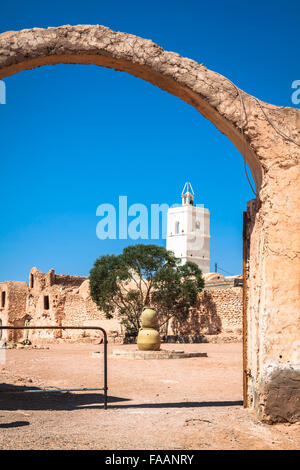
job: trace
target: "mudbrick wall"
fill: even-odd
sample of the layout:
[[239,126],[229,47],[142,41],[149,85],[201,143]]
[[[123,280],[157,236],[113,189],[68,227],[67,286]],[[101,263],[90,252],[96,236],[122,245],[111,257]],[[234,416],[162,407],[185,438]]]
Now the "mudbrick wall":
[[[53,269],[46,273],[41,273],[37,268],[33,268],[30,273],[30,280],[32,287],[29,288],[28,298],[26,308],[26,314],[32,318],[32,323],[41,325],[74,326],[101,326],[108,330],[110,335],[118,337],[121,332],[119,322],[115,320],[107,320],[104,315],[100,312],[90,296],[88,278],[84,277],[65,275],[56,275]],[[89,330],[38,330],[31,333],[31,339],[50,339],[54,337],[63,339],[76,340],[88,337],[95,338],[102,336],[100,332]]]
[[[13,317],[13,326],[22,326],[26,318],[26,304],[28,293],[28,286],[26,282],[20,282],[8,281],[0,284],[0,320],[3,325],[12,325],[11,320]],[[12,340],[18,337],[18,333],[10,331],[3,331],[1,335],[3,339],[10,339]]]
[[[106,319],[104,314],[100,312],[98,308],[91,298],[89,288],[89,281],[85,280],[81,285],[79,289],[68,293],[64,302],[64,325],[74,326],[78,325],[95,326],[100,326],[107,330],[108,336],[108,341],[115,342],[123,342],[122,327],[117,319]],[[83,338],[91,337],[92,338],[102,337],[102,333],[93,330],[79,331],[65,330],[62,337],[66,339]]]
[[[52,268],[48,273],[42,273],[36,268],[32,268],[29,277],[29,285],[25,282],[5,282],[0,284],[0,319],[3,325],[14,326],[25,326],[25,322],[29,321],[31,326],[100,326],[108,331],[108,340],[122,341],[122,329],[117,319],[107,320],[90,297],[88,278],[79,276],[57,275]],[[53,339],[78,340],[85,338],[100,338],[102,334],[98,331],[88,330],[59,330],[44,329],[40,330],[30,330],[29,339],[33,342],[53,340]],[[24,330],[8,330],[3,333],[2,338],[11,341],[22,341],[25,336]]]
[[[32,325],[49,326],[101,326],[108,331],[108,340],[115,342],[122,342],[124,337],[121,325],[117,318],[108,320],[98,309],[90,295],[88,278],[65,275],[56,275],[53,269],[46,273],[41,272],[36,268],[32,268],[29,277],[29,284],[14,282],[0,284],[0,290],[7,291],[8,295],[5,306],[0,312],[2,322],[12,326],[24,326],[26,320]],[[232,334],[236,335],[236,340],[241,339],[242,323],[242,287],[231,287],[226,289],[212,289],[203,291],[199,296],[197,307],[191,311],[190,317],[181,325],[174,323],[168,332],[170,336],[184,337],[186,341],[193,341],[201,339],[206,335]],[[41,330],[30,331],[30,338],[33,342],[53,339],[76,340],[101,337],[101,333],[91,330],[58,330],[45,329]],[[24,331],[19,330],[10,334],[9,338],[20,341],[24,336]]]

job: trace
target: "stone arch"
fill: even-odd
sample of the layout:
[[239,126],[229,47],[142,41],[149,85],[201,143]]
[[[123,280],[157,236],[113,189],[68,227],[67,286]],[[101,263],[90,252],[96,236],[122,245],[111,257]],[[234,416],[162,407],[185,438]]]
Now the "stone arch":
[[[0,80],[21,71],[45,65],[62,63],[77,64],[93,64],[126,72],[143,79],[178,97],[193,106],[227,136],[247,161],[255,182],[257,197],[248,203],[245,241],[247,256],[245,267],[247,286],[245,297],[247,301],[247,368],[244,372],[249,378],[247,388],[248,399],[268,421],[295,420],[300,419],[300,412],[294,397],[296,379],[300,384],[299,321],[300,301],[298,282],[300,275],[300,196],[298,186],[300,175],[300,110],[275,106],[261,101],[239,89],[229,80],[201,64],[172,52],[165,51],[151,41],[128,34],[114,31],[99,25],[67,25],[45,29],[36,28],[19,31],[11,31],[0,34]],[[295,392],[300,394],[299,386]]]

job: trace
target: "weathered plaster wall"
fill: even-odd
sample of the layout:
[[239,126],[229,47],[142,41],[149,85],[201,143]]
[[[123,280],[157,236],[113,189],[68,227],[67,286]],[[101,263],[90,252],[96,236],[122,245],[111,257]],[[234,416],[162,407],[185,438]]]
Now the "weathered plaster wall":
[[300,257],[300,194],[299,187],[300,175],[299,166],[278,163],[271,167],[266,176],[268,183],[268,193],[262,188],[260,204],[249,203],[248,211],[251,222],[249,229],[248,290],[248,336],[247,341],[249,386],[248,390],[249,400],[255,407],[263,420],[270,422],[287,421],[294,422],[300,420]]
[[[30,273],[29,280],[31,287],[33,279],[33,287],[29,288],[28,297],[26,307],[26,314],[31,317],[33,325],[50,326],[78,326],[82,325],[91,326],[101,326],[108,330],[109,335],[112,330],[120,333],[120,328],[119,323],[115,320],[107,320],[97,307],[90,297],[88,278],[84,277],[65,275],[58,275],[52,269],[47,273],[40,272],[37,268],[33,268]],[[101,337],[101,333],[90,330],[44,330],[30,331],[30,337],[33,341],[42,339],[47,340],[58,338],[75,340],[87,337],[96,338]],[[49,300],[49,308],[46,309],[44,301],[46,295]]]
[[[107,330],[108,336],[108,341],[115,341],[117,337],[122,342],[121,330],[120,322],[116,319],[106,319],[104,314],[100,312],[97,306],[92,299],[90,295],[89,285],[89,281],[85,280],[78,290],[68,294],[66,297],[64,305],[64,325],[78,325],[83,324],[89,326],[100,326]],[[62,337],[72,339],[86,337],[97,338],[103,335],[99,332],[91,330],[87,330],[83,333],[82,331],[77,331],[65,330]]]
[[[5,281],[7,282],[0,283],[0,317],[3,325],[12,326],[24,326],[26,315],[26,303],[28,292],[28,286],[26,282]],[[23,332],[16,330],[17,331],[8,330],[3,332],[2,337],[3,340],[12,340],[16,341],[23,336]],[[5,304],[2,308],[1,298],[2,300],[2,292],[5,292]]]
[[[57,275],[52,268],[48,273],[42,273],[36,268],[32,268],[29,277],[29,286],[25,283],[5,283],[4,285],[9,294],[10,303],[6,303],[7,316],[2,315],[4,324],[24,326],[25,321],[30,319],[32,325],[51,326],[77,326],[81,325],[92,326],[102,326],[107,330],[109,340],[116,341],[123,341],[123,335],[122,328],[117,318],[108,320],[103,313],[99,311],[90,294],[88,278],[65,275]],[[174,335],[185,336],[189,342],[203,335],[217,335],[221,333],[235,333],[241,340],[242,322],[242,287],[232,287],[227,288],[206,290],[199,295],[198,304],[191,314],[188,320],[181,325],[174,325],[174,329],[170,328],[169,334]],[[86,338],[100,338],[102,333],[90,330],[58,330],[44,329],[30,331],[29,336],[32,341],[49,340],[56,338],[75,340]],[[19,331],[18,339],[23,339],[24,331]],[[45,305],[45,297],[48,297],[48,305]]]

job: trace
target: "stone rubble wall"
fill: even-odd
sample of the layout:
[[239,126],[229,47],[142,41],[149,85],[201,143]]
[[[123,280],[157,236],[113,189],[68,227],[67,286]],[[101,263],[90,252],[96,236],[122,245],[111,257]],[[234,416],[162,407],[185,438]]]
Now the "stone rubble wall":
[[[2,308],[2,303],[0,303],[0,319],[1,319],[3,326],[23,326],[26,319],[26,304],[28,293],[28,286],[26,282],[7,281],[0,284],[0,302],[2,299],[2,292],[5,292],[5,304]],[[20,330],[8,330],[2,332],[2,340],[16,341],[23,336],[23,332]]]
[[[66,295],[64,306],[64,325],[75,326],[81,325],[90,326],[97,326],[106,329],[108,335],[108,339],[114,342],[116,337],[121,341],[121,329],[120,322],[116,319],[106,319],[104,314],[100,312],[97,306],[91,298],[89,288],[89,281],[87,280],[82,283],[79,289],[74,290]],[[72,340],[84,338],[102,338],[102,334],[100,331],[92,330],[64,330],[62,337],[64,339],[72,339]]]
[[[54,269],[44,274],[36,268],[32,268],[29,278],[29,285],[25,282],[13,282],[0,284],[0,290],[7,289],[7,298],[5,308],[0,309],[0,314],[3,324],[15,326],[24,326],[27,319],[32,326],[90,326],[103,327],[107,332],[109,342],[122,343],[124,339],[124,332],[118,318],[106,319],[104,313],[100,312],[90,295],[89,282],[88,278],[55,274]],[[241,339],[242,323],[242,287],[231,287],[226,289],[215,289],[205,290],[200,294],[197,307],[191,311],[190,317],[183,325],[178,325],[173,322],[168,331],[169,336],[184,337],[186,341],[192,341],[205,335],[235,335],[235,340]],[[75,341],[82,340],[101,340],[103,334],[98,330],[61,330],[44,329],[29,331],[29,338],[34,343],[58,339]],[[21,341],[25,336],[24,329],[10,335],[10,339]],[[45,296],[49,298],[49,309],[45,308]]]
[[237,340],[242,340],[242,297],[243,295],[241,287],[232,287],[225,289],[215,289],[205,290],[199,295],[197,307],[192,310],[188,319],[182,324],[173,322],[170,330],[170,334],[174,334],[180,336],[184,336],[191,341],[199,339],[204,336],[217,335],[232,335]]

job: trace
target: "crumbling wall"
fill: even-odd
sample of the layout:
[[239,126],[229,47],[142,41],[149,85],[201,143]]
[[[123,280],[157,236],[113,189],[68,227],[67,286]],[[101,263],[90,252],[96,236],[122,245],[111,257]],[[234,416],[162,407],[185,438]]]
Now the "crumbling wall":
[[[12,326],[24,326],[26,318],[26,303],[28,292],[28,286],[26,282],[7,281],[0,284],[0,317],[3,325]],[[2,340],[17,341],[23,338],[24,332],[21,330],[8,330],[4,332],[3,331]],[[2,303],[2,292],[5,293],[5,299],[4,306]]]
[[89,278],[85,277],[77,276],[65,275],[61,275],[55,274],[54,280],[53,283],[57,285],[61,285],[67,287],[80,287],[83,282]]
[[[90,295],[89,284],[89,280],[85,277],[65,275],[59,275],[52,269],[47,273],[42,273],[36,268],[32,268],[29,277],[29,288],[26,306],[26,312],[31,321],[31,325],[52,326],[100,326],[107,330],[109,339],[121,337],[121,327],[117,319],[107,320],[104,315],[93,301]],[[44,341],[56,339],[74,340],[80,340],[84,338],[96,339],[103,336],[98,330],[69,330],[71,329],[60,330],[42,329],[44,330],[32,330],[29,335],[31,341]]]
[[[62,320],[62,310],[61,308],[64,297],[63,290],[55,285],[55,272],[52,268],[48,273],[43,273],[35,267],[31,269],[29,276],[29,288],[26,306],[26,311],[28,316],[31,320],[31,324],[34,326],[38,325],[43,326],[61,326]],[[29,332],[29,337],[31,340],[40,339],[49,339],[61,337],[61,331],[57,330],[48,330],[33,330]]]
[[184,336],[191,340],[199,338],[204,335],[213,335],[224,334],[235,335],[237,340],[242,340],[242,287],[232,287],[227,289],[216,289],[204,290],[198,297],[197,306],[191,312],[187,320],[180,324],[174,320],[171,324],[170,334],[174,334],[180,336]]
[[235,333],[241,335],[242,331],[242,287],[230,287],[232,288],[224,289],[204,290],[199,297],[197,309],[201,318],[203,318],[203,323],[205,326],[205,318],[210,318],[211,320],[208,324],[207,330],[202,332],[206,334],[229,333]]
[[[107,330],[109,339],[119,337],[121,340],[121,327],[119,322],[116,318],[108,320],[102,312],[100,312],[97,306],[91,298],[89,286],[89,280],[85,280],[78,289],[71,291],[66,296],[64,306],[64,325],[75,326],[81,325],[90,326],[100,326]],[[95,338],[102,337],[102,333],[95,330],[87,330],[83,331],[79,330],[65,330],[62,337],[66,339],[87,338]]]
[[[88,278],[68,275],[57,275],[53,269],[44,274],[36,268],[32,268],[29,275],[29,286],[25,283],[4,283],[9,293],[5,307],[2,312],[3,324],[24,326],[25,320],[29,320],[31,325],[50,326],[100,326],[107,330],[109,340],[116,342],[122,342],[124,332],[117,317],[108,320],[91,298]],[[199,295],[197,307],[191,311],[189,318],[182,324],[170,322],[169,334],[183,336],[192,341],[202,335],[217,335],[221,333],[235,334],[241,340],[242,322],[242,288],[226,288],[205,290]],[[64,339],[69,340],[94,339],[102,337],[101,332],[94,330],[61,330],[43,329],[29,331],[29,338],[32,342],[43,340]],[[25,332],[20,330],[19,334],[15,333],[14,338],[22,339]]]
[[248,402],[254,406],[262,420],[271,423],[282,421],[296,422],[300,420],[300,273],[300,193],[299,189],[300,173],[300,166],[289,165],[287,156],[286,163],[277,162],[268,172],[268,196],[265,187],[260,202],[250,201],[247,211],[249,222],[248,226],[247,293],[247,350]]

